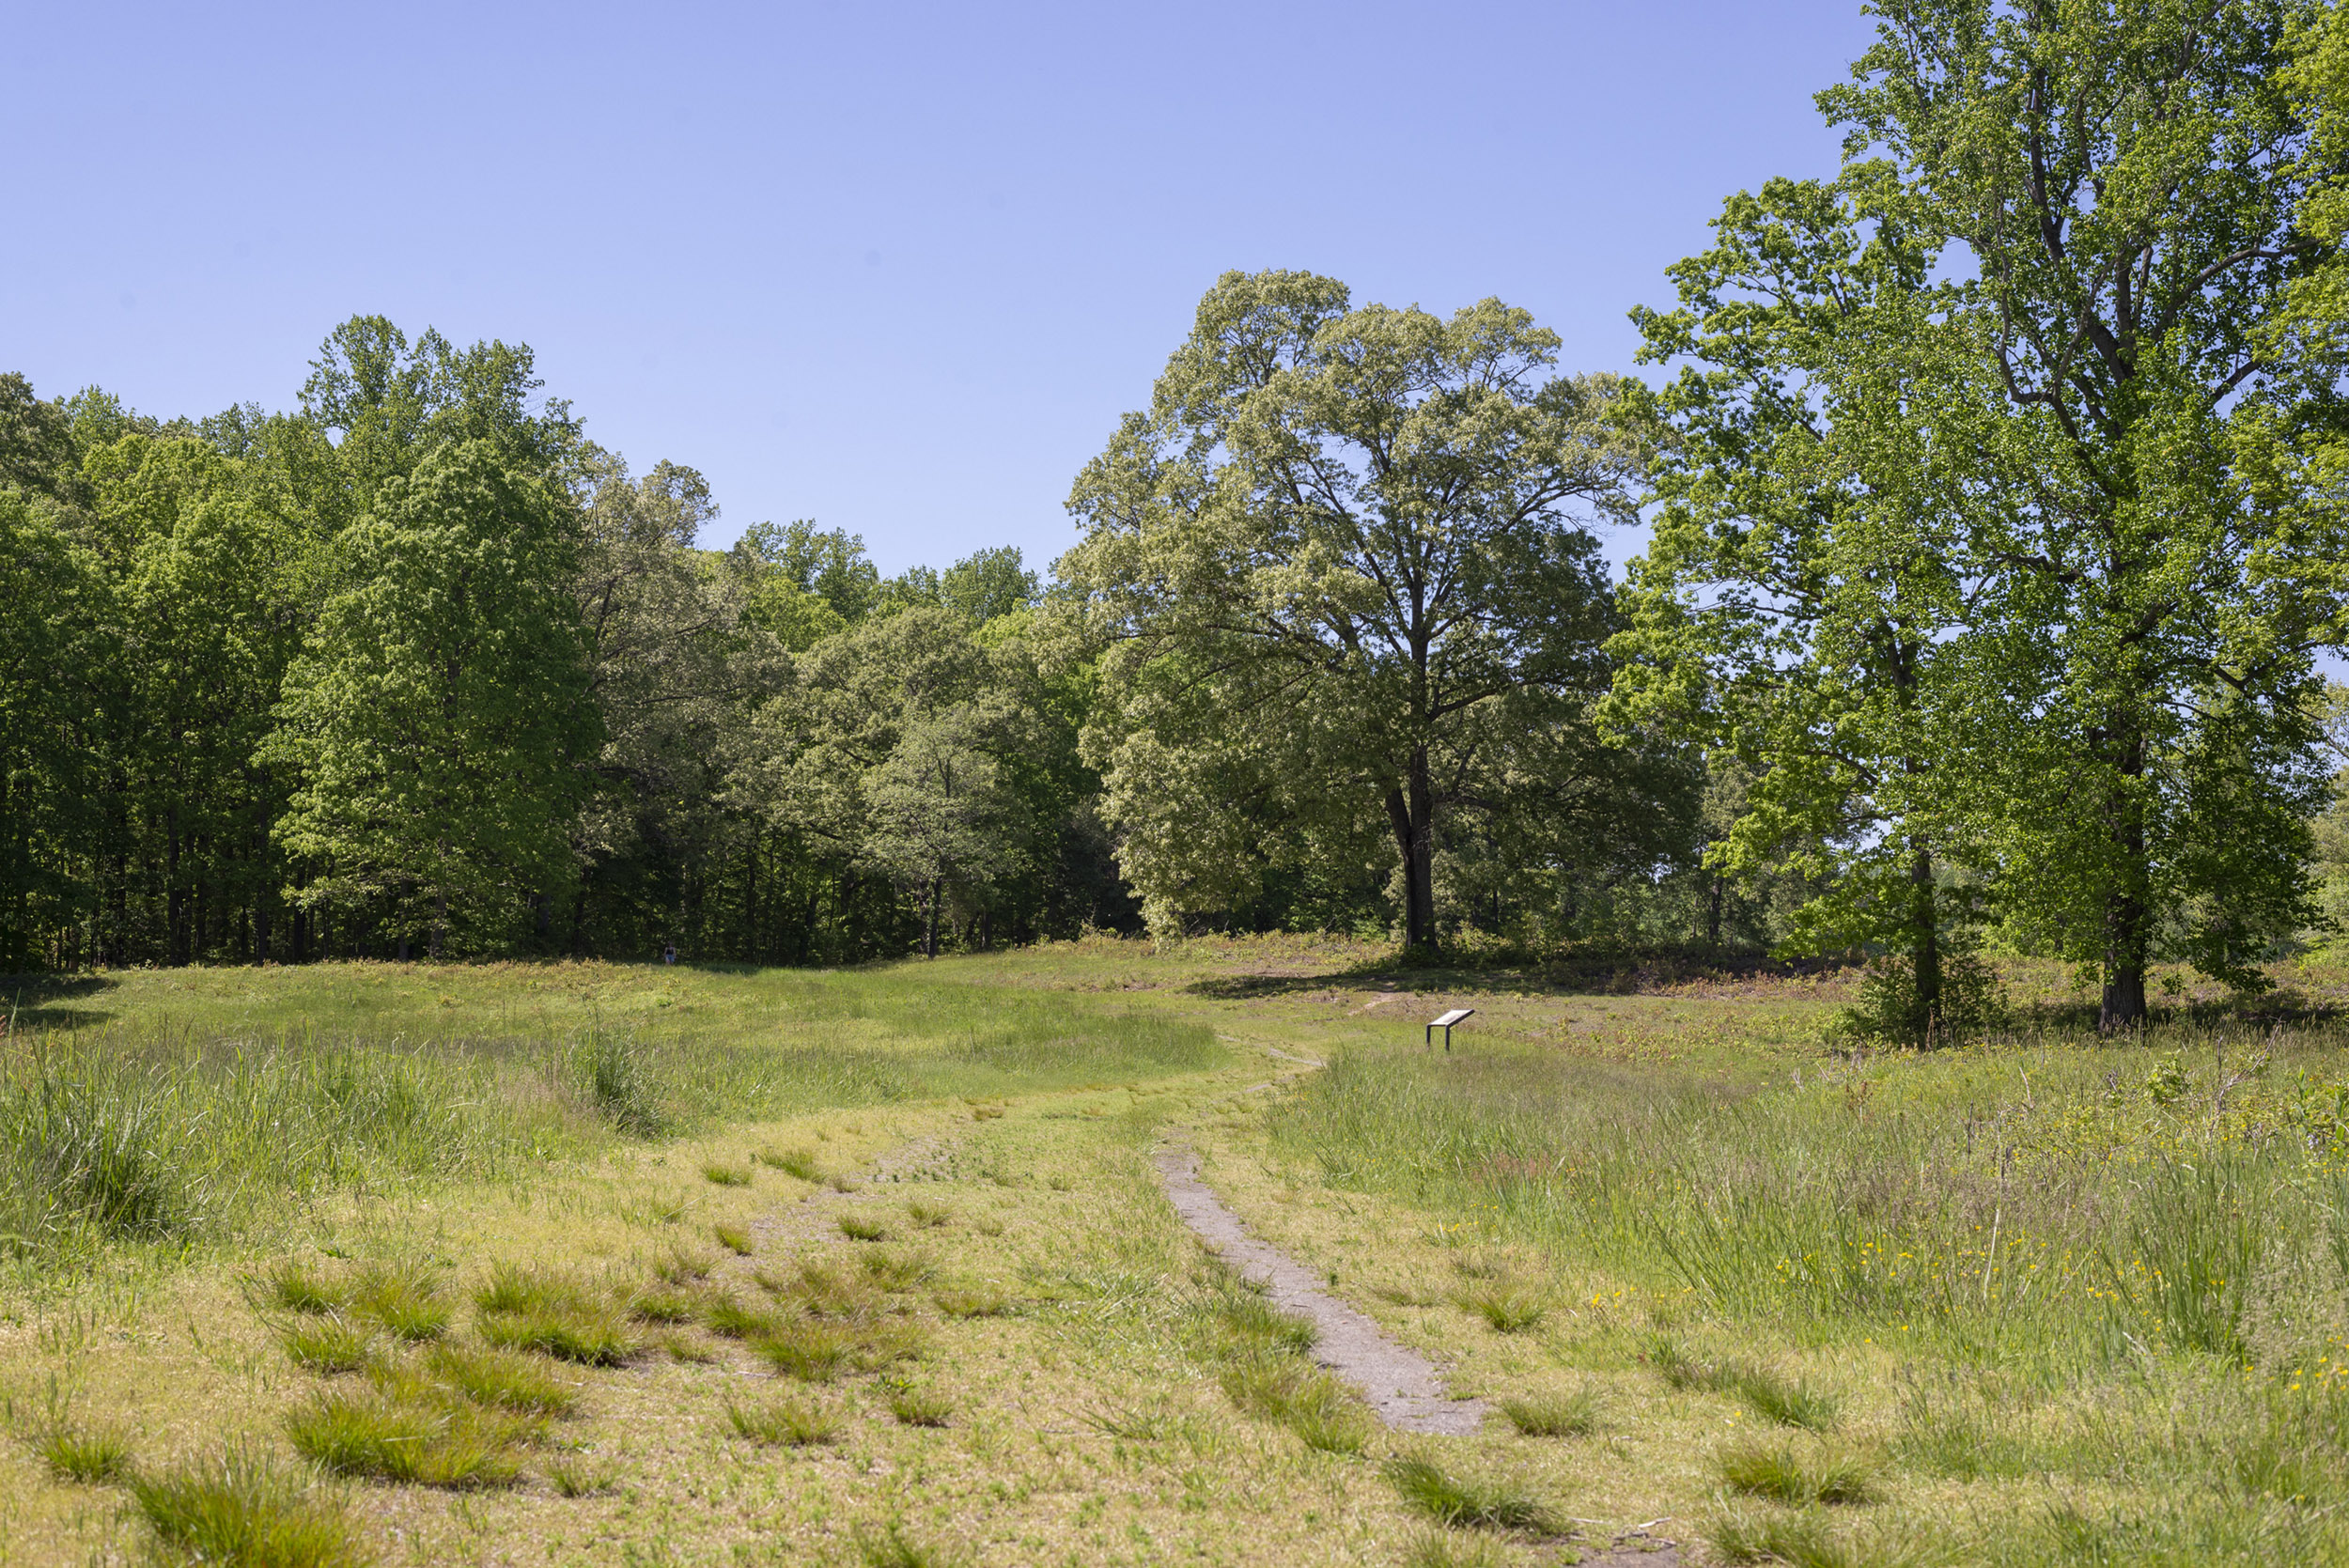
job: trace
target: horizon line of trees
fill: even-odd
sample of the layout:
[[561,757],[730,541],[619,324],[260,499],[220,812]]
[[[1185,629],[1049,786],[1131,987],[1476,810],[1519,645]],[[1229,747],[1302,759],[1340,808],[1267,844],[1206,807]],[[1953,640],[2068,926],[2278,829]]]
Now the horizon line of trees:
[[[1191,333],[1069,495],[1079,537],[1046,584],[1009,549],[884,580],[848,534],[760,524],[723,552],[695,545],[717,508],[700,474],[668,461],[637,477],[534,380],[527,348],[408,338],[380,317],[336,328],[290,412],[159,423],[94,390],[53,402],[0,379],[0,968],[421,953],[650,954],[819,963],[1110,928],[1294,927],[1391,932],[1422,956],[1472,929],[1540,948],[1581,941],[1888,955],[1888,1029],[1929,1038],[1982,1001],[1983,947],[2060,956],[2099,976],[2106,1028],[2142,1021],[2151,967],[2181,960],[2238,986],[2342,902],[2325,653],[2349,641],[2349,19],[2320,0],[2158,0],[2147,6],[1892,0],[1850,82],[1818,97],[1846,152],[1834,179],[1771,181],[1725,202],[1709,249],[1672,267],[1673,306],[1633,313],[1657,380],[1559,372],[1557,335],[1497,299],[1446,316],[1357,303],[1340,281],[1299,271],[1227,274],[1204,297]],[[1605,569],[1594,530],[1644,517],[1655,534],[1621,583]]]

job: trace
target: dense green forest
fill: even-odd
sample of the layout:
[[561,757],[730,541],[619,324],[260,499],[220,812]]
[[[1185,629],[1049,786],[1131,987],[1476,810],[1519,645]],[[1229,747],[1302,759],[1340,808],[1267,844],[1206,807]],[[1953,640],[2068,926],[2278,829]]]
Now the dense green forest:
[[[1670,303],[1633,312],[1650,375],[1563,372],[1555,334],[1498,300],[1443,315],[1356,303],[1341,282],[1303,272],[1226,275],[1150,393],[1074,483],[1075,544],[1045,582],[1008,548],[885,580],[848,533],[759,523],[725,551],[697,547],[718,506],[698,473],[667,460],[638,475],[535,380],[527,348],[408,337],[375,316],[333,330],[289,412],[152,418],[95,389],[44,401],[18,376],[0,380],[0,968],[304,959],[328,955],[601,954],[819,963],[1118,927],[1389,930],[1423,954],[1474,931],[1516,942],[1888,954],[1890,1027],[1911,1034],[1980,1001],[1982,948],[2058,955],[2098,976],[2108,1028],[2142,1018],[2152,968],[2179,960],[2244,986],[2280,947],[2324,929],[2333,767],[2320,657],[2344,642],[2349,43],[2339,10],[2304,0],[2129,8],[1894,5],[1850,82],[1819,98],[1847,149],[1836,179],[1773,181],[1724,203],[1710,248],[1672,269]],[[1654,532],[1626,580],[1606,570],[1596,531],[1641,519]]]

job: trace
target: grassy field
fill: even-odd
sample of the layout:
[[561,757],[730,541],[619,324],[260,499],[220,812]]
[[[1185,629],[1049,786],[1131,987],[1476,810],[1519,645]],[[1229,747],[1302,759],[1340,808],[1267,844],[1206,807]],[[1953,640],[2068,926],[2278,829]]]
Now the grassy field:
[[[2173,986],[2162,1026],[2127,1046],[2090,1040],[2067,975],[2017,969],[2018,1028],[1996,1043],[1925,1055],[1857,1051],[1827,1026],[1848,996],[1837,978],[1488,967],[1397,975],[1353,943],[1286,939],[1150,948],[1111,941],[842,973],[583,965],[126,972],[23,990],[1,1062],[0,1561],[777,1563],[1547,1563],[1672,1543],[1684,1561],[2215,1563],[2349,1560],[2349,1044],[2328,1019],[2349,972],[2304,964],[2257,1006]],[[1497,1412],[1472,1438],[1389,1435],[1310,1362],[1310,1331],[1268,1308],[1183,1232],[1151,1178],[1151,1150],[1187,1141],[1225,1203]],[[1450,1004],[1479,1009],[1451,1055],[1422,1046],[1420,1021]]]

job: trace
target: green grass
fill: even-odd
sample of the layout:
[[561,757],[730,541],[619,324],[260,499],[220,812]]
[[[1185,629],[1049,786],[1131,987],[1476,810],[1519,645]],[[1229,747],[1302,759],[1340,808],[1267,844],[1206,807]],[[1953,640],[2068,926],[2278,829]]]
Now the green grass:
[[753,1348],[780,1374],[804,1382],[829,1382],[838,1377],[848,1368],[859,1336],[845,1327],[817,1319],[797,1319],[781,1324],[755,1343]]
[[518,1478],[521,1465],[514,1447],[519,1433],[513,1421],[477,1412],[469,1406],[426,1402],[378,1392],[323,1394],[288,1415],[285,1427],[295,1452],[329,1473],[458,1490],[509,1485]]
[[1538,1437],[1568,1437],[1587,1436],[1598,1430],[1602,1420],[1602,1400],[1597,1389],[1587,1385],[1569,1392],[1531,1394],[1505,1397],[1499,1402],[1503,1415],[1521,1436]]
[[279,1342],[294,1364],[313,1373],[330,1374],[358,1372],[367,1361],[372,1337],[360,1327],[339,1317],[292,1320],[279,1328]]
[[757,1157],[763,1163],[802,1181],[813,1183],[818,1182],[823,1178],[814,1151],[803,1149],[778,1151],[770,1149],[761,1151]]
[[444,1344],[434,1346],[426,1357],[423,1368],[428,1376],[475,1405],[525,1416],[559,1416],[570,1413],[578,1405],[577,1388],[560,1378],[538,1358],[493,1349],[469,1349]]
[[169,1558],[223,1568],[361,1568],[376,1560],[350,1519],[340,1498],[321,1486],[305,1471],[287,1467],[254,1451],[235,1451],[217,1461],[131,1479],[132,1501]]
[[[68,1008],[38,1010],[0,1059],[0,1234],[47,1261],[116,1245],[241,1235],[272,1222],[288,1198],[355,1188],[394,1188],[495,1176],[555,1157],[585,1157],[618,1139],[655,1137],[817,1110],[1071,1087],[1101,1078],[1148,1079],[1211,1068],[1226,1056],[1206,1027],[1065,993],[1014,991],[900,972],[649,970],[609,965],[421,966],[341,962],[269,971],[265,987],[239,970],[133,971],[101,976]],[[792,1151],[776,1167],[814,1180],[813,1157]]]
[[1449,1469],[1428,1453],[1405,1453],[1391,1457],[1382,1467],[1388,1481],[1407,1506],[1440,1523],[1452,1527],[1517,1530],[1536,1534],[1562,1533],[1562,1521],[1553,1512],[1510,1478],[1470,1476]]
[[642,1346],[624,1311],[606,1292],[585,1281],[551,1269],[526,1269],[501,1263],[474,1296],[478,1333],[487,1343],[502,1349],[537,1352],[562,1360],[595,1366],[618,1366],[632,1358]]
[[701,1169],[704,1178],[714,1185],[728,1188],[745,1188],[752,1184],[753,1174],[748,1165],[735,1165],[721,1161],[704,1162]]
[[803,1447],[833,1443],[839,1438],[844,1424],[839,1415],[809,1399],[785,1398],[755,1405],[729,1402],[725,1412],[729,1425],[737,1435],[762,1446]]
[[883,1241],[889,1234],[886,1224],[877,1218],[851,1213],[840,1216],[837,1221],[838,1228],[843,1234],[854,1240],[872,1242]]
[[926,1254],[916,1251],[876,1249],[862,1252],[858,1261],[864,1277],[879,1289],[889,1292],[903,1292],[932,1278],[936,1272],[935,1262]]
[[1715,1454],[1715,1467],[1722,1481],[1735,1492],[1788,1504],[1856,1504],[1875,1500],[1878,1467],[1852,1453],[1816,1446],[1805,1448],[1784,1440],[1751,1439],[1728,1445]]
[[544,1466],[548,1483],[560,1497],[570,1499],[598,1496],[615,1489],[616,1472],[611,1465],[574,1455],[557,1455]]
[[713,1238],[729,1251],[739,1256],[752,1256],[755,1250],[749,1231],[741,1226],[719,1223],[712,1226]]
[[951,1400],[934,1389],[901,1382],[889,1385],[884,1391],[885,1403],[893,1417],[902,1425],[938,1429],[948,1425],[954,1413]]
[[968,1550],[957,1545],[923,1539],[909,1535],[901,1523],[891,1522],[878,1528],[861,1527],[854,1535],[858,1561],[865,1568],[964,1568],[973,1560]]
[[78,1427],[60,1421],[50,1424],[37,1434],[32,1442],[34,1452],[56,1478],[85,1484],[109,1483],[125,1477],[130,1471],[130,1449],[126,1436],[112,1429]]
[[941,1312],[951,1318],[964,1319],[1005,1316],[1012,1310],[1012,1300],[1003,1291],[990,1286],[952,1286],[936,1291],[932,1299]]
[[1544,1292],[1533,1281],[1503,1277],[1460,1294],[1459,1305],[1484,1319],[1495,1331],[1506,1334],[1521,1332],[1539,1324],[1548,1311]]

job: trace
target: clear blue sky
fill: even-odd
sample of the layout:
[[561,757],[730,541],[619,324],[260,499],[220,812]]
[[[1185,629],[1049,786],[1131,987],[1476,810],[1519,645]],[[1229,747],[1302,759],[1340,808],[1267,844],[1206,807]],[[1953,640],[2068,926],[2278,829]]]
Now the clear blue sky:
[[0,39],[0,134],[8,149],[8,241],[0,246],[0,369],[22,369],[44,396],[99,383],[153,414],[204,413],[243,399],[289,408],[322,334],[353,312],[382,312],[410,331],[530,342],[549,386],[640,470],[664,457],[703,469],[725,509],[709,545],[757,520],[809,517],[862,534],[885,571],[1012,542],[1041,566],[1071,540],[1062,504],[1075,472],[1146,390],[1219,272],[1286,265],[1342,277],[1361,300],[1447,310],[1489,294],[1525,306],[1563,336],[1568,368],[1629,368],[1628,307],[1669,301],[1662,268],[1701,245],[1722,195],[1773,175],[1830,173],[1837,146],[1811,106],[1871,36],[1856,0],[1669,4],[1019,6],[9,6]]

